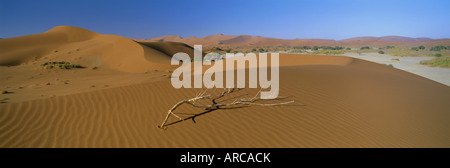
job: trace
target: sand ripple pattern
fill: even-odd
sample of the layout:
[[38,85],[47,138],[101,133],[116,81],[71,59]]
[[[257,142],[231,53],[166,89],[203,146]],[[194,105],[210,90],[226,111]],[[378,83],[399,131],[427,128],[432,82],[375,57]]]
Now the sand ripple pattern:
[[[296,102],[292,105],[268,107],[252,107],[229,110],[217,110],[196,118],[196,124],[189,120],[172,125],[165,131],[157,128],[169,108],[178,101],[195,95],[195,89],[173,89],[168,79],[155,82],[100,90],[96,91],[17,103],[0,104],[0,147],[211,147],[450,147],[450,118],[448,101],[450,97],[449,87],[431,82],[417,82],[416,78],[390,78],[389,74],[375,71],[366,71],[331,65],[318,65],[281,68],[281,95],[291,95]],[[186,113],[202,113],[201,109],[184,106],[178,110]],[[380,82],[378,76],[385,76],[389,83]],[[413,97],[417,94],[428,99]],[[362,85],[371,89],[357,88]],[[351,83],[345,81],[354,79]],[[424,86],[435,86],[430,88]]]

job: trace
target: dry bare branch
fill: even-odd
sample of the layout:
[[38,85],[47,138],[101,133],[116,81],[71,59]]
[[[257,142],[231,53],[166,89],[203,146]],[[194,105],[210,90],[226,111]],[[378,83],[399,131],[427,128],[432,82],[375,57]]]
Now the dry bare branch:
[[[217,89],[209,90],[211,89],[206,89],[201,91],[193,98],[181,101],[174,105],[168,112],[162,124],[157,127],[161,128],[165,128],[168,120],[170,117],[172,115],[176,117],[182,122],[188,118],[183,118],[178,116],[174,111],[180,106],[184,104],[188,104],[194,107],[199,108],[204,108],[205,110],[209,110],[218,109],[222,107],[241,105],[244,106],[272,106],[289,104],[294,102],[293,100],[284,102],[267,104],[261,103],[257,103],[258,100],[263,100],[258,97],[260,95],[262,88],[253,97],[249,98],[242,98],[241,99],[242,95],[234,97],[230,95],[243,89],[229,88],[224,88],[221,92],[213,96]],[[205,105],[197,105],[196,103],[202,100],[210,100],[212,103]],[[280,100],[288,97],[281,97],[283,98],[267,99],[263,99],[266,100]],[[227,96],[231,96],[231,98],[226,99],[226,100],[216,101]],[[227,103],[221,103],[227,100],[232,100],[233,98],[234,101]],[[185,113],[178,113],[181,114],[187,114]]]

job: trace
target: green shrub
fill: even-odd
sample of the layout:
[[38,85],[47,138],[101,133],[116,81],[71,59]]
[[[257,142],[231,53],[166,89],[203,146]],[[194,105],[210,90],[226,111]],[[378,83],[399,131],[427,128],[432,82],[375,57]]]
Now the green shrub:
[[383,51],[378,51],[379,54],[385,54],[385,52]]
[[333,55],[344,54],[344,51],[342,50],[319,50],[321,51],[317,51],[310,53],[313,54],[320,54]]
[[422,45],[418,47],[420,50],[424,50],[426,48]]
[[448,48],[444,46],[435,46],[431,48],[430,47],[430,51],[438,51],[443,50],[450,49],[450,48]]
[[444,53],[438,52],[435,52],[431,53],[424,53],[419,55],[422,56],[436,56],[436,54],[439,58],[439,55],[444,56],[450,56],[450,53],[442,52]]
[[389,46],[389,45],[385,48],[388,49],[392,49],[396,47],[394,46]]
[[428,65],[432,67],[436,67],[437,66],[441,67],[445,67],[449,68],[450,66],[450,57],[437,57],[439,58],[435,58],[431,60],[428,60],[420,61],[420,64],[424,65]]
[[296,49],[302,49],[307,50],[305,49],[310,49],[312,48],[308,46],[304,46],[298,47],[299,46],[295,47],[292,48]]
[[439,57],[443,56],[442,55],[441,53],[437,53],[435,54],[434,55],[434,56]]
[[372,49],[368,46],[363,46],[365,47],[361,47],[360,50],[367,50]]

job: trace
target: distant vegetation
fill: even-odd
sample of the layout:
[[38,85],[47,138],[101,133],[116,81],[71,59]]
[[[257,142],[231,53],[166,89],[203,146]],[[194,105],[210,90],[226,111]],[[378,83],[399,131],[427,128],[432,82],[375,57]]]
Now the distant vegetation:
[[434,56],[438,57],[445,56],[450,56],[450,54],[448,53],[434,52],[432,53],[425,53],[420,55],[423,56]]
[[423,50],[426,48],[422,45],[418,47],[412,47],[411,50],[420,51],[418,50]]
[[407,56],[411,56],[417,53],[417,51],[409,51],[398,48],[393,48],[395,49],[392,49],[386,53],[393,55],[394,56],[402,56],[400,57]]
[[343,50],[344,48],[345,47],[335,46],[336,47],[329,46],[314,46],[313,45],[312,50],[320,50],[318,49],[327,50]]
[[368,46],[363,46],[365,47],[361,47],[360,50],[367,50],[372,49]]
[[320,50],[318,51],[313,52],[310,54],[321,54],[332,55],[337,55],[346,53],[342,50]]
[[204,50],[205,53],[209,53],[214,52],[221,54],[230,53],[260,53],[275,52],[298,53],[323,54],[329,55],[333,55],[349,53],[372,53],[387,54],[395,56],[434,56],[439,57],[450,56],[450,46],[442,46],[426,47],[422,45],[409,48],[405,47],[397,47],[388,45],[384,47],[374,46],[363,46],[359,48],[350,48],[349,46],[343,47],[345,46],[288,46],[280,45],[278,46],[254,46],[242,47],[244,46],[236,47],[226,46],[206,47]]
[[450,50],[450,46],[444,47],[446,46],[435,46],[431,48],[430,47],[430,51],[437,51],[446,50]]
[[435,58],[431,60],[428,60],[420,61],[420,64],[424,65],[428,65],[432,67],[437,67],[435,66],[442,67],[450,68],[450,57],[437,57],[439,58]]
[[259,48],[259,50],[257,50],[261,53],[262,52],[268,52],[268,49]]
[[392,49],[396,47],[394,46],[389,46],[389,45],[385,48],[388,49]]
[[311,47],[309,46],[303,46],[299,47],[292,47],[295,49],[303,49],[304,50],[311,49]]

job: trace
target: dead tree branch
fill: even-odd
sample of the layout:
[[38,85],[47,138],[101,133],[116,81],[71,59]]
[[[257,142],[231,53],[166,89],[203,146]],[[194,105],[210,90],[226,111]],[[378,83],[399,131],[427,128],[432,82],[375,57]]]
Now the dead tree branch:
[[[243,89],[229,88],[224,88],[222,91],[215,95],[212,95],[216,92],[216,88],[211,91],[211,89],[206,89],[201,91],[193,98],[181,101],[175,104],[168,112],[162,124],[157,127],[161,128],[165,128],[167,126],[166,124],[172,114],[181,121],[187,120],[177,115],[174,111],[183,104],[187,104],[192,106],[196,108],[203,108],[206,110],[211,110],[218,109],[222,107],[234,106],[238,105],[247,106],[272,106],[289,104],[294,102],[293,100],[284,102],[267,104],[263,103],[258,103],[256,102],[263,99],[259,98],[260,93],[262,89],[257,92],[254,97],[248,98],[242,98],[242,95],[238,96],[231,96],[232,92],[233,93],[237,92]],[[197,105],[200,100],[210,100],[211,102],[210,104],[202,105]],[[232,97],[225,100],[220,101],[218,100],[227,96],[230,96]],[[265,100],[280,100],[288,97],[282,97],[284,98],[268,99],[264,99]],[[228,100],[234,100],[233,102],[225,103]],[[184,112],[179,114],[185,114]]]

